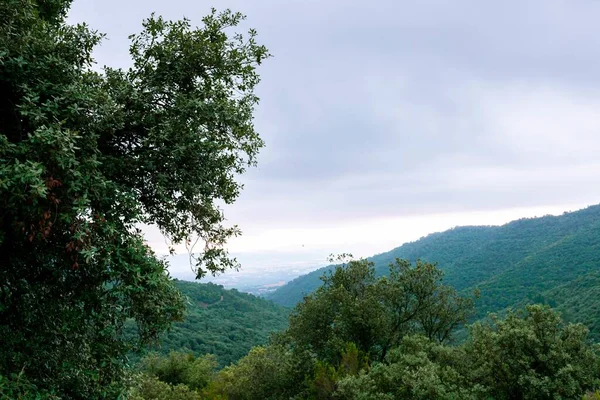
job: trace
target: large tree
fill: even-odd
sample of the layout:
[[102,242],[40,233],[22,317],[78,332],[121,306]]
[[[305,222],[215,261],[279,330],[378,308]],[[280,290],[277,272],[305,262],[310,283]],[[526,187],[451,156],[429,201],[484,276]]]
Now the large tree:
[[448,341],[453,331],[468,320],[474,309],[474,299],[458,296],[455,290],[441,283],[443,274],[434,264],[420,261],[413,265],[408,261],[397,259],[390,267],[390,277],[376,278],[373,263],[367,260],[354,260],[336,267],[330,274],[322,277],[323,285],[297,305],[290,317],[290,325],[286,335],[295,345],[312,350],[323,360],[335,364],[349,342],[357,345],[359,350],[369,355],[371,360],[383,361],[390,349],[397,346],[406,334],[419,333],[441,343]]
[[137,322],[140,344],[152,339],[182,315],[183,301],[169,281],[165,266],[146,245],[138,226],[153,223],[175,243],[199,236],[205,248],[195,265],[199,276],[233,265],[222,245],[239,230],[234,226],[226,226],[219,204],[234,202],[241,188],[235,177],[253,164],[263,143],[253,128],[253,109],[258,100],[253,91],[259,79],[255,69],[268,55],[266,48],[256,43],[254,30],[246,37],[226,33],[243,19],[241,14],[213,12],[203,19],[203,26],[194,29],[187,20],[171,22],[152,16],[144,22],[142,33],[131,37],[132,67],[126,70],[106,68],[101,72],[93,70],[92,49],[101,42],[102,36],[85,25],[68,25],[65,19],[71,0],[1,0],[0,5],[0,274],[0,391],[18,373],[40,389],[51,389],[65,398],[114,398],[122,388],[125,355],[133,343],[123,336],[123,325],[128,318]]

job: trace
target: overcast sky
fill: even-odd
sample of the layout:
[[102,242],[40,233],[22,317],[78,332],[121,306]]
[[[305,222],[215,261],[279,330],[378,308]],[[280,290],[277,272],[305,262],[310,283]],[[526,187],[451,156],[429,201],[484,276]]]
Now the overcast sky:
[[[242,178],[246,186],[238,202],[226,211],[230,221],[241,226],[245,236],[230,243],[233,253],[278,253],[277,262],[309,262],[343,250],[367,257],[428,233],[464,224],[497,224],[521,217],[558,213],[600,202],[600,23],[600,1],[461,1],[238,0],[209,2],[192,0],[75,0],[69,17],[72,22],[85,21],[109,37],[95,53],[100,65],[128,67],[128,35],[140,31],[141,21],[154,11],[172,20],[186,16],[198,25],[211,8],[239,10],[248,16],[245,27],[253,27],[274,56],[261,67],[260,104],[256,112],[256,127],[268,145],[259,156],[259,165]],[[159,235],[149,229],[148,240],[159,252],[165,249]]]

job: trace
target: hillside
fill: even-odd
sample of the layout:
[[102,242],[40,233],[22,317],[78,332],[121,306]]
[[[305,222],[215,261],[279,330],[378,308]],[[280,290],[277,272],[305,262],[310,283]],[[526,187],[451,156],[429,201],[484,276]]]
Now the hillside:
[[160,345],[156,350],[166,353],[172,350],[190,350],[197,354],[215,354],[221,366],[227,365],[246,355],[250,349],[254,346],[266,343],[271,333],[285,329],[287,325],[288,310],[270,301],[248,294],[239,292],[235,289],[227,290],[221,286],[210,283],[205,284],[175,280],[176,287],[188,298],[185,321],[174,324],[171,330],[163,335],[160,341]]
[[[599,279],[595,273],[600,265],[600,205],[561,215],[517,220],[501,226],[459,227],[440,233],[434,233],[414,242],[405,244],[388,252],[371,257],[378,275],[386,274],[389,262],[396,258],[405,258],[413,261],[419,258],[427,261],[438,262],[445,275],[445,281],[461,291],[469,292],[478,287],[482,297],[478,303],[478,316],[524,302],[543,301],[550,302],[564,313],[565,319],[587,322],[596,337],[600,336],[600,311],[597,306],[596,285],[591,284]],[[331,265],[295,279],[271,294],[268,298],[284,306],[292,306],[320,285],[319,278]]]

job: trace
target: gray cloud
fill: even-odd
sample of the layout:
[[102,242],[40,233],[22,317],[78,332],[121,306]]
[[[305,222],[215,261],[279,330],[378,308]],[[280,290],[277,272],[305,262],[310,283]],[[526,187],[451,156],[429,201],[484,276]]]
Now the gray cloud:
[[[595,116],[600,105],[600,27],[597,23],[600,4],[594,0],[569,2],[554,0],[489,2],[473,1],[324,1],[232,1],[214,3],[220,8],[230,7],[248,14],[247,26],[254,27],[275,56],[260,69],[263,80],[258,92],[262,99],[255,122],[268,145],[259,158],[260,165],[241,179],[247,184],[239,202],[228,210],[230,219],[251,232],[257,226],[309,226],[328,221],[446,211],[489,210],[519,206],[599,202],[597,179],[600,168],[596,158],[600,147],[600,120]],[[154,11],[169,18],[189,17],[197,25],[209,9],[199,2],[179,0],[75,1],[71,14],[72,21],[84,20],[110,37],[96,53],[100,64],[127,66],[127,35],[139,30],[141,20]]]

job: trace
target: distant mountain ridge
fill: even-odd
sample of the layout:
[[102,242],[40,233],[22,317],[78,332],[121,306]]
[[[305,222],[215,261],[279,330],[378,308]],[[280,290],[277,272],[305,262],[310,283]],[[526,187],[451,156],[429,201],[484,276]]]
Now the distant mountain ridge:
[[[478,288],[482,294],[477,306],[479,318],[490,312],[501,311],[508,307],[529,302],[543,302],[553,305],[562,312],[567,320],[585,322],[591,328],[593,337],[600,337],[600,226],[600,204],[580,210],[559,215],[516,220],[501,226],[470,226],[453,228],[444,232],[432,234],[384,253],[371,257],[378,275],[385,275],[389,264],[397,257],[414,261],[418,258],[438,264],[445,274],[445,282],[466,293]],[[334,266],[328,266],[297,278],[269,294],[267,298],[287,307],[293,306],[321,284],[319,277]]]

